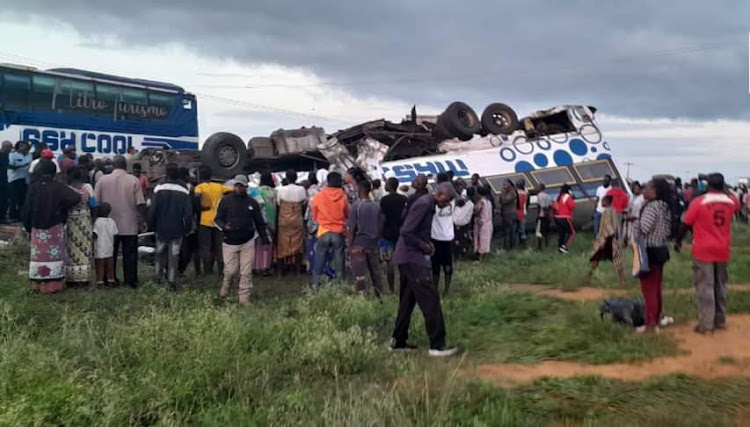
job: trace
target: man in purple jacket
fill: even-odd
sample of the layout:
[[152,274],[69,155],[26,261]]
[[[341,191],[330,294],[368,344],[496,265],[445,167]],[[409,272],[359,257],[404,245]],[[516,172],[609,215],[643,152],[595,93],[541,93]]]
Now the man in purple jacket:
[[408,343],[408,332],[412,311],[417,303],[423,314],[430,343],[429,355],[435,357],[451,356],[456,353],[456,349],[445,345],[445,325],[438,292],[432,281],[432,274],[430,257],[435,250],[431,240],[431,232],[432,218],[437,206],[443,207],[448,205],[455,196],[455,190],[449,182],[443,182],[437,186],[434,195],[425,195],[414,201],[405,217],[393,255],[393,264],[398,266],[403,280],[399,297],[399,308],[393,335],[394,340],[390,351],[399,352],[415,351],[416,347]]

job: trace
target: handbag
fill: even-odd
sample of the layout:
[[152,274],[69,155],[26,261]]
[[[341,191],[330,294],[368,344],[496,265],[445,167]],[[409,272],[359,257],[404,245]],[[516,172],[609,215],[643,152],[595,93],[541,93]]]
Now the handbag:
[[647,248],[647,254],[650,265],[662,265],[670,260],[670,254],[668,248],[665,246],[661,246],[657,247],[651,247]]
[[632,243],[633,253],[633,265],[632,274],[635,279],[649,272],[649,259],[644,240],[641,238],[635,238]]

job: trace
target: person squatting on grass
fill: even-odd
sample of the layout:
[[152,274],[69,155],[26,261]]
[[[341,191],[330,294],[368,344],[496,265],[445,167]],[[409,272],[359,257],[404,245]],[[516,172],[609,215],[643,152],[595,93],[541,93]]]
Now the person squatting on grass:
[[165,277],[165,269],[167,284],[171,290],[180,290],[182,285],[178,282],[179,258],[182,241],[192,228],[193,218],[192,202],[189,190],[179,179],[179,169],[176,164],[172,163],[166,165],[166,175],[167,181],[154,187],[152,203],[149,214],[149,221],[150,229],[154,231],[156,237],[155,260],[155,282],[160,284]]
[[619,280],[622,285],[625,281],[621,257],[620,230],[621,217],[612,207],[613,196],[607,195],[602,200],[603,211],[600,220],[599,233],[595,236],[594,247],[590,260],[590,270],[588,276],[588,280],[590,280],[600,261],[612,261],[618,274]]
[[[570,185],[564,184],[561,188],[558,196],[553,204],[554,215],[556,226],[558,233],[558,252],[565,254],[569,253],[569,248],[575,238],[576,232],[573,223],[573,215],[576,207],[576,203],[574,199],[570,194]],[[599,220],[601,219],[601,215],[599,215]]]
[[438,291],[432,280],[430,268],[430,258],[435,249],[430,238],[432,221],[436,206],[446,207],[455,196],[455,190],[450,183],[445,182],[438,185],[434,195],[425,195],[418,198],[409,208],[400,231],[400,237],[396,245],[393,258],[404,280],[399,293],[399,307],[393,334],[392,351],[400,352],[413,351],[416,347],[408,343],[408,334],[411,315],[416,304],[418,303],[423,314],[430,343],[429,355],[434,357],[449,356],[456,353],[456,349],[447,346],[445,341],[446,329]]
[[363,294],[367,291],[367,274],[369,273],[375,294],[379,298],[382,293],[382,287],[380,273],[380,256],[379,252],[380,224],[380,207],[378,203],[370,199],[371,185],[369,181],[358,181],[359,199],[352,204],[347,221],[347,246],[349,247],[352,273],[354,275],[357,291]]
[[708,176],[708,192],[693,199],[689,206],[676,241],[676,250],[680,247],[682,239],[691,227],[693,236],[692,255],[694,260],[693,272],[698,310],[698,324],[695,328],[695,332],[703,334],[726,328],[726,314],[728,273],[727,266],[731,257],[731,228],[733,215],[741,208],[738,199],[726,192],[723,174],[715,173]]
[[634,238],[641,239],[645,243],[648,262],[649,271],[640,275],[640,282],[643,295],[646,313],[645,318],[645,325],[637,328],[636,332],[653,332],[658,331],[658,324],[662,309],[662,286],[664,265],[670,258],[668,243],[671,233],[671,212],[673,208],[670,204],[671,196],[669,184],[664,179],[656,179],[647,183],[643,193],[645,201],[638,219],[634,224]]
[[266,232],[267,228],[262,215],[260,206],[255,199],[249,196],[247,192],[247,177],[239,176],[234,180],[233,191],[222,198],[216,210],[215,224],[223,233],[223,245],[224,275],[220,293],[221,298],[227,296],[234,277],[239,274],[239,303],[244,306],[250,305],[249,297],[252,286],[252,269],[254,262],[254,248],[256,231],[260,236],[261,240],[264,244],[271,243]]

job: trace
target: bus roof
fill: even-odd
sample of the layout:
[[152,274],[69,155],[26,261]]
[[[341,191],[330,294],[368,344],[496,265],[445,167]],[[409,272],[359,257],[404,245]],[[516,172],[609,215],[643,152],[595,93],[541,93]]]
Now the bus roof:
[[89,71],[72,68],[53,68],[46,71],[52,72],[76,76],[108,81],[113,82],[117,82],[144,86],[152,88],[163,89],[183,93],[186,91],[180,86],[168,83],[136,78],[129,78],[108,74]]

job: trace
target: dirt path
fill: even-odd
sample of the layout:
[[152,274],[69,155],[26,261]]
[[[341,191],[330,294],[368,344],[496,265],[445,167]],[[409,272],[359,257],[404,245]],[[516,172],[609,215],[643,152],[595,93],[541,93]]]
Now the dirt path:
[[645,362],[634,364],[588,365],[571,362],[550,361],[532,365],[518,364],[496,364],[480,365],[475,368],[473,374],[481,379],[490,380],[505,386],[519,385],[543,377],[601,376],[608,378],[630,381],[640,381],[649,377],[680,373],[703,378],[712,378],[750,375],[750,315],[736,315],[729,317],[727,330],[719,331],[711,335],[700,335],[692,332],[693,324],[680,325],[666,329],[664,333],[676,340],[680,350],[688,354],[672,357],[660,358]]
[[[640,291],[636,284],[631,290],[584,287],[567,290],[540,285],[518,284],[520,285],[509,285],[508,289],[512,291],[532,293],[538,295],[572,301],[582,301],[601,300],[605,298],[638,294]],[[694,288],[667,289],[663,291],[663,295],[685,295],[694,293]],[[729,291],[743,292],[750,291],[750,284],[735,284],[729,286]]]

